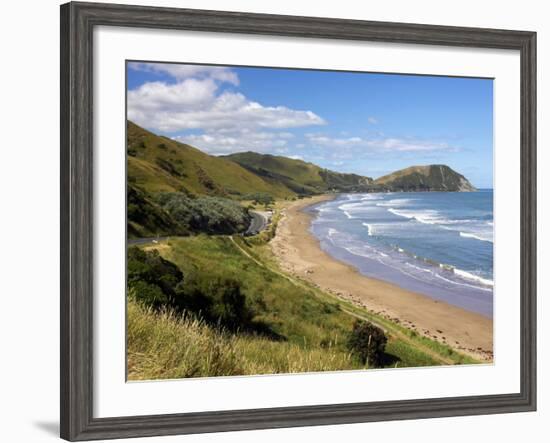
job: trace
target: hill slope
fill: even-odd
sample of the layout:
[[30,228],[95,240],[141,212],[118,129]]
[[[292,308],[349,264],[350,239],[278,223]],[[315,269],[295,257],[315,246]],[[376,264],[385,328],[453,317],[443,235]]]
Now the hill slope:
[[375,186],[393,191],[454,191],[465,192],[476,191],[476,188],[462,175],[445,165],[428,165],[426,166],[414,166],[400,170],[379,178],[374,181]]
[[162,136],[158,136],[128,121],[127,143],[128,161],[128,183],[151,195],[161,192],[182,192],[191,196],[209,195],[237,199],[247,199],[251,194],[264,193],[276,198],[284,198],[299,195],[309,195],[330,192],[421,191],[476,191],[475,187],[463,176],[445,165],[412,166],[376,179],[355,174],[335,172],[301,160],[252,152],[237,153],[226,156],[211,156],[193,147]]
[[349,192],[367,190],[368,185],[373,182],[371,178],[353,174],[340,173],[325,169],[311,163],[296,159],[252,152],[246,152],[232,154],[224,157],[240,165],[271,183],[283,183],[286,187],[299,194],[316,194],[331,190]]
[[128,182],[149,193],[164,192],[183,192],[194,195],[208,195],[238,198],[250,193],[259,192],[268,193],[275,197],[285,197],[295,194],[283,184],[275,181],[267,181],[236,163],[221,157],[211,156],[193,147],[180,143],[168,138],[156,135],[128,121],[127,139],[128,165]]
[[129,238],[139,238],[169,235],[185,235],[189,233],[188,229],[177,221],[154,201],[144,192],[128,183],[127,192],[127,233]]

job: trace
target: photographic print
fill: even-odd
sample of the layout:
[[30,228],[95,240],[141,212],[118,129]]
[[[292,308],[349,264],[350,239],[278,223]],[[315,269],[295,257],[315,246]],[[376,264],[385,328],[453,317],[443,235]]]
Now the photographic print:
[[493,79],[397,74],[127,61],[127,380],[147,380],[351,370],[391,369],[493,363]]

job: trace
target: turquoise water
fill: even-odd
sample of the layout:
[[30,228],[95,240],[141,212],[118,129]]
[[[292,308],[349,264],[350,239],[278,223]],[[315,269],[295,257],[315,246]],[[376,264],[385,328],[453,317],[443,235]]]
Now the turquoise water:
[[400,286],[481,314],[492,318],[493,306],[493,194],[492,189],[469,193],[432,192],[414,193],[344,194],[332,201],[322,203],[308,209],[316,214],[310,229],[319,240],[323,249],[336,258],[354,266],[365,275],[385,280]]

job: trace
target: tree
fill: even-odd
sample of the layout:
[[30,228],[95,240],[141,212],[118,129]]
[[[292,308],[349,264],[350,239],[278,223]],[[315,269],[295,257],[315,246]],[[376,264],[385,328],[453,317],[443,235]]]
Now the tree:
[[368,322],[360,320],[356,320],[347,343],[348,348],[351,352],[359,357],[362,363],[371,367],[379,367],[381,366],[387,340],[383,330]]

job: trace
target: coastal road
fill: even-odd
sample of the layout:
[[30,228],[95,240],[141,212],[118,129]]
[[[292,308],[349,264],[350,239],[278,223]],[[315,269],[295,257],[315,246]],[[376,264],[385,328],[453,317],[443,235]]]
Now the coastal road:
[[170,237],[152,237],[150,238],[146,238],[130,239],[129,238],[127,242],[128,246],[134,245],[138,245],[157,242],[166,240]]
[[250,225],[244,235],[254,235],[266,229],[269,222],[270,213],[263,211],[248,211],[252,217]]

